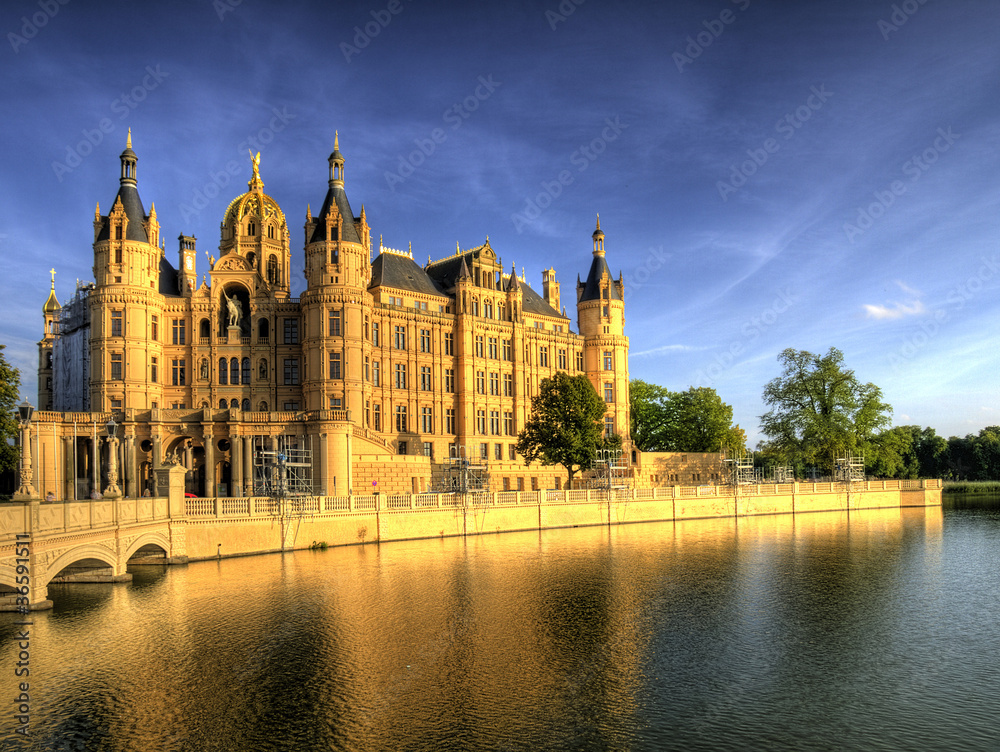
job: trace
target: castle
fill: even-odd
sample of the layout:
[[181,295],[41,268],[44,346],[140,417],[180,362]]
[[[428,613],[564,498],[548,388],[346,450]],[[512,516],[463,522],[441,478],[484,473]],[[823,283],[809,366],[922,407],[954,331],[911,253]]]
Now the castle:
[[[284,456],[308,449],[310,490],[318,495],[419,492],[434,488],[442,464],[462,456],[488,467],[491,490],[560,488],[565,472],[558,466],[526,466],[514,448],[542,379],[561,371],[586,375],[606,404],[605,431],[628,439],[628,339],[624,333],[624,283],[609,271],[599,218],[592,236],[592,258],[586,279],[576,283],[576,327],[563,306],[554,268],[542,272],[541,295],[512,269],[508,273],[489,242],[420,266],[409,253],[373,245],[365,208],[356,217],[346,194],[345,161],[335,137],[325,198],[317,215],[306,209],[304,229],[306,290],[297,299],[290,294],[291,236],[284,212],[264,188],[256,155],[247,191],[231,201],[222,220],[218,255],[200,284],[196,274],[196,238],[180,235],[177,269],[167,260],[153,203],[147,215],[138,191],[137,158],[129,137],[121,159],[120,187],[106,216],[96,207],[93,224],[94,279],[62,307],[52,287],[43,309],[44,333],[39,345],[39,410],[32,429],[37,488],[61,499],[82,498],[107,486],[107,465],[121,467],[121,494],[135,497],[149,491],[154,468],[166,462],[185,466],[188,492],[198,496],[244,496],[259,492],[260,457],[266,448]],[[109,417],[118,425],[113,451],[103,436]]]

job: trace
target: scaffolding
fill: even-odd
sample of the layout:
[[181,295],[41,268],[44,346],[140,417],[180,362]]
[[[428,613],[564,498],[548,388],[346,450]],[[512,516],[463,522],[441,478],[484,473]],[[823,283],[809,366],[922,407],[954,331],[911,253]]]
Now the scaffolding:
[[278,499],[306,497],[314,495],[312,479],[312,450],[301,445],[305,437],[279,435],[275,437],[253,436],[253,495]]
[[628,455],[620,449],[597,449],[595,455],[593,470],[593,476],[589,484],[592,489],[604,490],[610,495],[620,495],[629,489],[632,474],[628,461]]
[[483,455],[482,451],[473,447],[453,445],[450,449],[449,457],[439,464],[434,485],[436,493],[464,494],[489,492],[490,478],[488,457]]
[[850,453],[835,457],[834,482],[854,483],[865,482],[865,464],[863,455],[854,455]]
[[794,482],[794,474],[790,466],[786,465],[775,466],[771,467],[772,479],[773,484],[782,484]]
[[723,477],[727,479],[728,485],[738,488],[742,486],[753,485],[759,485],[762,479],[760,470],[754,467],[753,452],[742,450],[731,457],[724,449],[722,462],[723,466]]

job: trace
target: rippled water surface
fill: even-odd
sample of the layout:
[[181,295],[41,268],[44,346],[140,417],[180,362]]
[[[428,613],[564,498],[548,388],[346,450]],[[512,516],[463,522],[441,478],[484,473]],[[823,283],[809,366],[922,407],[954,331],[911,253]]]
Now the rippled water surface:
[[[0,702],[2,749],[131,751],[342,750],[996,750],[1000,741],[1000,511],[937,508],[636,525],[398,543],[223,560],[169,568],[137,567],[131,584],[49,586],[55,609],[33,615],[31,643],[31,746],[12,736],[14,706]],[[14,614],[0,614],[0,689],[5,699],[16,696]]]

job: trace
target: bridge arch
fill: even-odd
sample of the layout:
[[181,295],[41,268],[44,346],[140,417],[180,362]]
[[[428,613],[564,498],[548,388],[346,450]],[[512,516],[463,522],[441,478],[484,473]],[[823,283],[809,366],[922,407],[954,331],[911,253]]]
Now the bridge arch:
[[[125,567],[119,568],[116,555],[107,548],[98,544],[83,544],[67,551],[60,556],[46,568],[41,580],[40,585],[47,587],[53,578],[66,568],[78,562],[85,560],[96,560],[107,565],[115,576],[122,574]],[[31,574],[33,578],[39,575],[35,573]]]
[[170,557],[171,548],[169,539],[165,534],[157,532],[150,532],[139,536],[127,549],[123,558],[126,562],[140,549],[148,545],[154,545],[162,549],[166,557]]

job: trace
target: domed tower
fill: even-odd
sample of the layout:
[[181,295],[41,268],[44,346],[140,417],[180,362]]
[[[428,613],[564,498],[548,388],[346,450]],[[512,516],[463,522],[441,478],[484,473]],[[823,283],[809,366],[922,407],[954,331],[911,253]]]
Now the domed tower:
[[606,401],[605,433],[614,432],[627,442],[629,435],[629,414],[628,339],[624,334],[624,286],[621,274],[617,280],[613,279],[605,259],[604,235],[598,215],[596,229],[593,234],[593,259],[586,282],[577,284],[578,331],[584,338],[584,369],[597,392]]
[[53,352],[55,339],[58,334],[58,319],[61,307],[55,293],[54,285],[55,269],[50,272],[52,276],[50,293],[43,307],[43,317],[44,325],[43,338],[38,342],[39,354],[38,381],[38,410],[53,410]]
[[125,149],[121,154],[120,186],[108,215],[102,216],[98,204],[94,220],[94,290],[87,298],[91,319],[90,342],[91,361],[90,404],[93,410],[115,410],[127,407],[146,409],[159,399],[158,382],[163,366],[161,344],[163,317],[163,291],[176,291],[176,273],[163,257],[154,205],[146,216],[137,186],[137,156],[133,149],[129,130]]
[[304,350],[307,369],[304,385],[305,409],[349,410],[355,423],[360,423],[367,402],[371,397],[371,387],[366,372],[371,355],[370,329],[371,297],[367,290],[371,275],[371,250],[370,231],[363,206],[359,217],[353,214],[345,189],[344,157],[339,149],[339,134],[335,134],[334,148],[328,159],[329,171],[328,190],[321,208],[315,218],[307,208],[305,227],[305,269],[307,288],[301,297],[304,332]]

